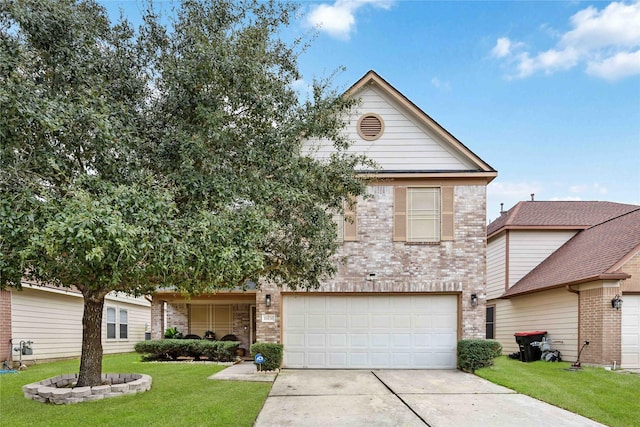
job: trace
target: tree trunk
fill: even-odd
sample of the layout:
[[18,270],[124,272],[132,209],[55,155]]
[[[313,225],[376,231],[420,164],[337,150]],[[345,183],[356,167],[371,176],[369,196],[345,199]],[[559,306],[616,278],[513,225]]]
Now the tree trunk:
[[82,349],[79,374],[77,386],[94,386],[101,385],[102,361],[103,353],[101,336],[102,328],[102,322],[105,293],[87,290],[82,290],[84,298],[83,329]]

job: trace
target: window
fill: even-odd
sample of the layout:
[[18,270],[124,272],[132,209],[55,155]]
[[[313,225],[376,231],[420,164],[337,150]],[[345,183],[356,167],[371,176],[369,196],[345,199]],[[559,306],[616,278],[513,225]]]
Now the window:
[[395,187],[394,192],[394,225],[393,240],[414,243],[435,243],[454,239],[454,186],[444,186],[442,187]]
[[343,205],[344,209],[344,214],[340,213],[335,213],[332,218],[337,225],[337,233],[336,238],[338,242],[351,241],[358,241],[357,230],[357,223],[356,206],[355,202],[351,208],[348,203],[345,201]]
[[336,224],[336,239],[339,243],[344,241],[344,226],[345,224],[344,215],[340,213],[335,213],[333,216],[333,220]]
[[107,339],[115,339],[116,337],[116,309],[112,307],[108,307],[107,310]]
[[118,310],[114,307],[107,307],[107,339],[128,339],[128,310],[124,309],[120,309]]
[[435,242],[440,241],[440,188],[409,188],[407,191],[407,242]]
[[486,339],[495,339],[495,306],[486,306]]
[[128,311],[125,309],[120,309],[119,312],[119,338],[122,339],[127,339],[128,337]]

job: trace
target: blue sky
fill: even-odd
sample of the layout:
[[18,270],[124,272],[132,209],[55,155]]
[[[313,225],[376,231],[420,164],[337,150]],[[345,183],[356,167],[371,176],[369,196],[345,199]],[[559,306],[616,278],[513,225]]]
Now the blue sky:
[[[347,68],[333,79],[338,89],[346,89],[369,70],[374,70],[498,171],[499,175],[488,187],[488,220],[497,218],[501,201],[507,209],[535,193],[535,200],[602,200],[640,204],[640,2],[486,1],[434,1],[339,0],[326,2],[302,2],[304,15],[282,34],[286,38],[317,32],[310,48],[301,56],[302,86],[316,77],[326,77],[342,66]],[[135,23],[140,1],[103,1],[115,18],[120,6]]]

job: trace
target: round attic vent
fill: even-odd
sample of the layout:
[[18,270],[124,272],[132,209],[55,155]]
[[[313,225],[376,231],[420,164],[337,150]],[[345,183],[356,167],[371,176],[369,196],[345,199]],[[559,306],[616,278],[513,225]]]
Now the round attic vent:
[[357,129],[358,133],[362,138],[366,140],[371,141],[378,139],[382,134],[384,130],[384,124],[380,116],[374,113],[366,113],[358,119]]

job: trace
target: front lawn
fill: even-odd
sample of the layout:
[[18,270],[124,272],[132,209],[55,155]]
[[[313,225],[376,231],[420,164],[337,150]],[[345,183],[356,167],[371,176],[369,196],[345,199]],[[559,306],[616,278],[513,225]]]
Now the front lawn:
[[139,354],[105,355],[103,362],[103,372],[134,373],[144,373],[152,376],[153,382],[151,390],[145,393],[71,405],[60,405],[44,404],[24,398],[21,389],[23,385],[66,373],[77,373],[79,365],[79,359],[35,365],[20,373],[0,375],[0,424],[4,426],[17,425],[46,426],[171,426],[179,425],[200,426],[252,426],[271,388],[271,383],[208,380],[207,377],[223,369],[221,365],[195,363],[142,363]]
[[580,370],[574,371],[567,370],[572,364],[567,362],[546,362],[540,361],[525,363],[504,357],[496,358],[494,366],[477,370],[475,374],[492,382],[568,410],[612,427],[621,426],[640,426],[638,415],[640,399],[640,375],[607,371],[602,368],[584,367]]

